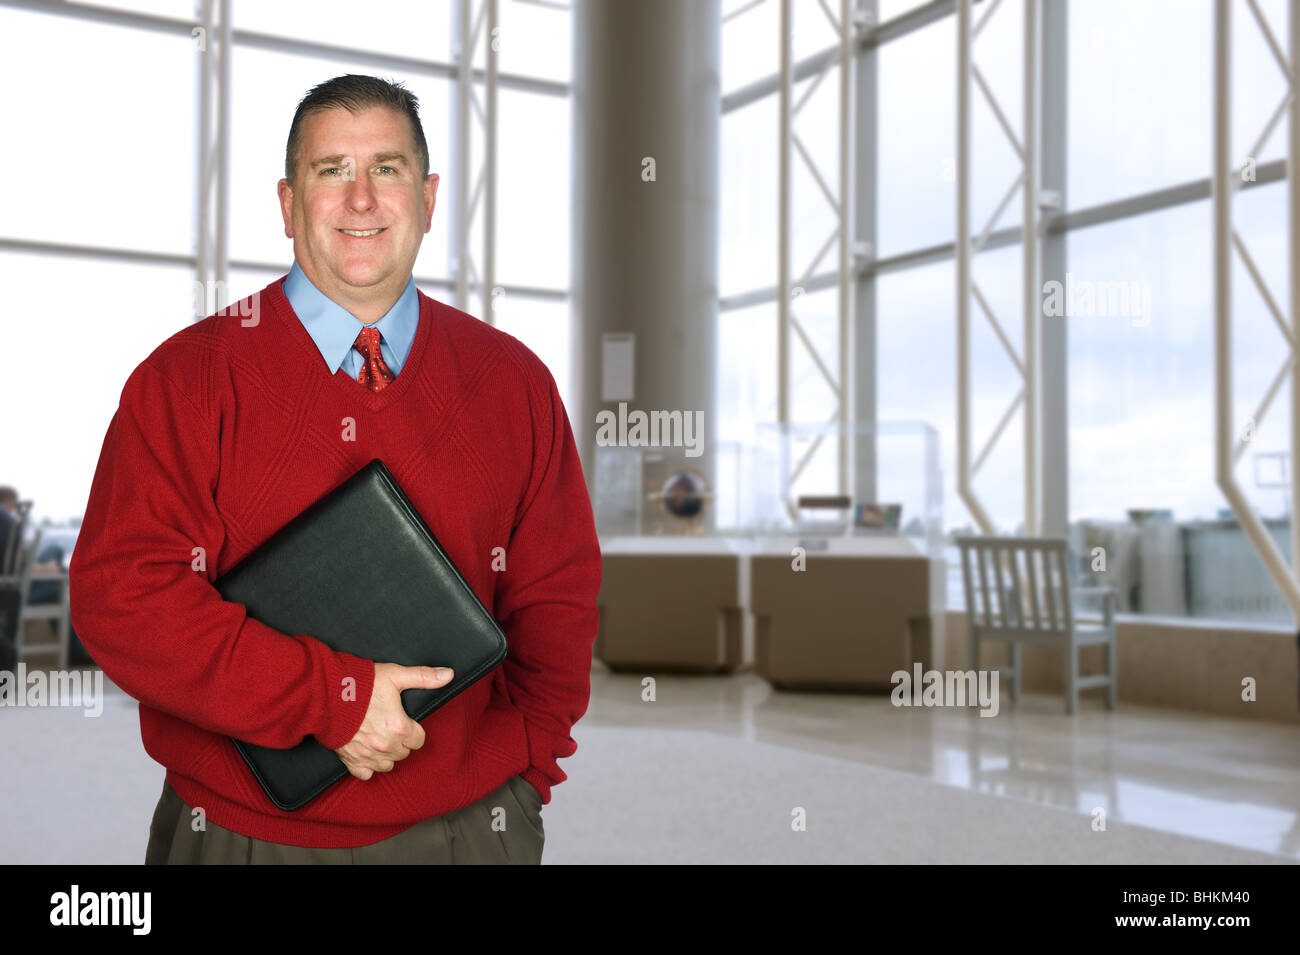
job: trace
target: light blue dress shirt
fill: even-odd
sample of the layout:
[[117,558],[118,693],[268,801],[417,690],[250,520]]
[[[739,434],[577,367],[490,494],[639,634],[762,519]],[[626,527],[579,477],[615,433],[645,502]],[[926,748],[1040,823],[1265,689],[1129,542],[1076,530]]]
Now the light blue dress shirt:
[[[353,346],[364,324],[347,310],[330,299],[311,282],[295,261],[283,285],[283,291],[297,316],[319,349],[331,374],[336,374],[341,366],[355,382],[365,359]],[[413,276],[391,309],[373,326],[381,333],[381,354],[394,376],[398,375],[408,356],[418,326],[419,304]]]

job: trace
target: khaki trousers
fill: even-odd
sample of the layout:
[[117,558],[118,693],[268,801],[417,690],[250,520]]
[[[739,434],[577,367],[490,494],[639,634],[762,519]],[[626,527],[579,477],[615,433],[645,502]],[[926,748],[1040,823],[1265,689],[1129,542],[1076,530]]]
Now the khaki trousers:
[[541,815],[541,797],[530,783],[517,774],[484,798],[445,815],[431,817],[386,840],[355,848],[313,848],[284,845],[247,837],[207,821],[203,832],[192,829],[192,810],[166,781],[151,822],[145,864],[540,864],[545,838]]

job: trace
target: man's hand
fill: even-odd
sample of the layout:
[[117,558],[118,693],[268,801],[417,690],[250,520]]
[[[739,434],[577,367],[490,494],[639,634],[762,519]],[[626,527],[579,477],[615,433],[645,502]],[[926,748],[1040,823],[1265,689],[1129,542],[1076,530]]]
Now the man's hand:
[[451,668],[407,667],[389,663],[375,663],[375,677],[369,706],[358,732],[350,742],[335,751],[353,776],[363,780],[369,780],[374,772],[392,771],[396,763],[424,744],[425,733],[421,725],[408,717],[401,704],[401,691],[406,689],[437,688],[449,682],[455,676]]

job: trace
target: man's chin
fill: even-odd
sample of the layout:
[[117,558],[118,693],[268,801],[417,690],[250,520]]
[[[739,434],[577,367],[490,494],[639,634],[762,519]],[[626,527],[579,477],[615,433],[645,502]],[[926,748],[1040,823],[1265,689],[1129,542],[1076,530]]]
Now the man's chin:
[[392,274],[392,267],[380,267],[369,266],[342,269],[337,274],[340,281],[349,288],[358,289],[373,289],[384,283]]

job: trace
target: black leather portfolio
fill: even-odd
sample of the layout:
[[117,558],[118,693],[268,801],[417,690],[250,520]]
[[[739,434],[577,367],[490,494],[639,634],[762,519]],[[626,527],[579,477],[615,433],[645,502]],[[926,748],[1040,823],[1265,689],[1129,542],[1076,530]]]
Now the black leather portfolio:
[[[454,671],[453,681],[440,688],[402,691],[403,708],[412,719],[420,721],[499,665],[507,654],[506,636],[458,571],[382,461],[378,457],[289,522],[214,583],[225,600],[245,605],[250,616],[287,635],[311,635],[332,648],[376,661],[411,666],[450,666]],[[235,746],[272,802],[282,810],[295,811],[350,774],[337,754],[309,736],[294,748],[274,749],[235,740]]]

